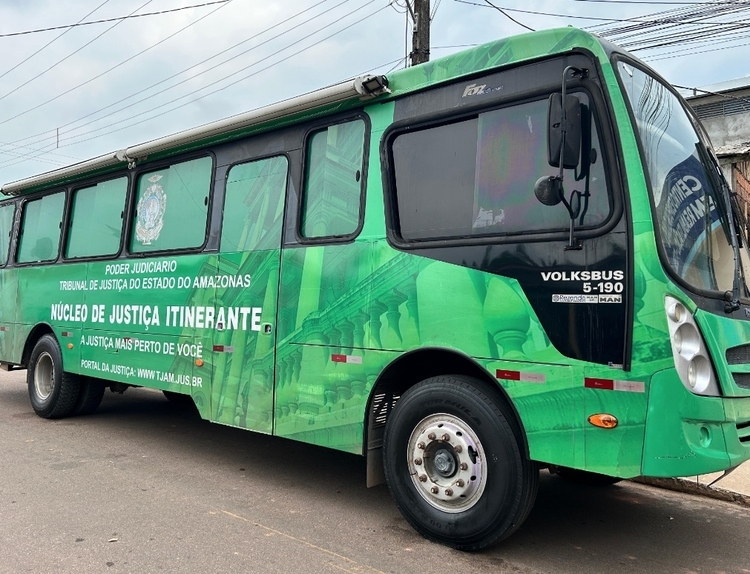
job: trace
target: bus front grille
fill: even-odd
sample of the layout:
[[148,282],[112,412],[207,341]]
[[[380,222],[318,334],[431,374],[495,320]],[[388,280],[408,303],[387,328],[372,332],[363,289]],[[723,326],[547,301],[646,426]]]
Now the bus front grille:
[[740,442],[746,444],[750,443],[750,421],[746,422],[736,424],[738,435]]
[[750,345],[747,344],[727,349],[726,354],[726,358],[729,365],[735,365],[750,364]]
[[735,383],[739,387],[745,389],[750,389],[750,373],[732,373]]

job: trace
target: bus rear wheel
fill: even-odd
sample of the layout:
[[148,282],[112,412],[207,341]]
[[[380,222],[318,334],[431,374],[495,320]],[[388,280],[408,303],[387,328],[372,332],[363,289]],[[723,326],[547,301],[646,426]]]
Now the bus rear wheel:
[[416,530],[429,539],[463,550],[478,550],[508,536],[520,526],[533,505],[538,483],[538,466],[526,458],[523,452],[520,434],[507,404],[493,394],[484,392],[481,381],[461,376],[442,376],[428,379],[409,389],[397,402],[388,420],[384,437],[384,465],[387,484],[403,516]]
[[48,334],[41,337],[37,342],[31,354],[27,370],[27,385],[32,406],[37,415],[44,418],[60,418],[72,414],[77,404],[80,390],[80,380],[78,376],[63,371],[62,358],[59,346],[54,336]]
[[99,406],[103,398],[106,388],[104,381],[91,377],[85,377],[81,379],[79,395],[74,409],[72,414],[79,415],[85,415],[92,414]]

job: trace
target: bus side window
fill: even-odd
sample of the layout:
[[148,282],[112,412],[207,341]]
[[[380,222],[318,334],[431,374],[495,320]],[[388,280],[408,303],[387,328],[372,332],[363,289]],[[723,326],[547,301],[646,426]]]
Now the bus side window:
[[11,203],[0,207],[0,266],[6,264],[8,260],[10,241],[12,232],[15,209],[15,205]]
[[25,203],[19,239],[17,262],[22,263],[48,261],[56,260],[58,254],[65,196],[65,192],[57,192],[29,202]]
[[284,194],[287,182],[288,162],[285,156],[279,156],[236,165],[230,169],[227,179],[220,248],[221,252],[231,252],[278,248],[280,241]]
[[[476,116],[434,126],[397,133],[391,142],[400,237],[407,242],[437,239],[460,239],[497,235],[518,235],[531,232],[552,232],[567,229],[570,218],[565,210],[547,209],[536,201],[533,191],[535,183],[540,176],[557,174],[558,170],[548,164],[546,143],[547,99],[521,103],[480,113]],[[602,225],[611,209],[602,160],[591,166],[591,192],[586,204],[584,224],[588,226]],[[571,188],[583,189],[583,182],[576,183],[575,170],[567,170],[566,181]],[[591,141],[594,149],[600,149],[597,134],[592,125]],[[579,94],[581,100],[588,102],[584,94]]]
[[365,123],[362,119],[327,127],[310,135],[307,142],[306,166],[300,223],[300,233],[303,238],[343,237],[354,234],[359,226],[362,194],[364,187],[363,169],[365,137]]
[[65,254],[66,258],[74,258],[113,255],[119,251],[123,221],[121,215],[124,208],[128,184],[128,179],[124,177],[113,180],[102,182],[97,185],[76,190],[73,195],[70,227]]
[[130,242],[130,252],[137,253],[181,249],[192,249],[200,247],[204,244],[206,235],[208,212],[207,198],[210,193],[213,160],[209,156],[179,163],[151,172],[140,175],[138,180],[135,201],[135,214]]

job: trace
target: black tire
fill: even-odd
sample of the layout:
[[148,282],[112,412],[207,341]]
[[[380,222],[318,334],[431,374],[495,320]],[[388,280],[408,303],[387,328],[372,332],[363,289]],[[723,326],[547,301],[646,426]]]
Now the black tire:
[[106,389],[104,382],[98,379],[91,377],[86,377],[81,379],[79,395],[73,413],[75,415],[87,415],[95,412],[102,400]]
[[526,458],[522,446],[522,434],[509,407],[504,400],[481,382],[469,377],[453,375],[430,378],[409,389],[397,402],[387,422],[384,438],[384,467],[387,485],[402,515],[420,533],[428,539],[462,550],[477,550],[499,541],[513,533],[528,515],[535,499],[538,483],[538,465]]
[[184,394],[171,391],[164,390],[163,393],[169,402],[178,407],[183,408],[192,408],[196,406],[193,400],[191,395]]
[[54,335],[48,334],[41,337],[37,342],[31,354],[27,370],[27,385],[32,406],[37,415],[44,418],[59,418],[68,416],[72,413],[76,406],[80,388],[80,378],[76,375],[63,372],[62,354]]
[[557,467],[555,473],[560,477],[569,482],[585,486],[604,487],[613,485],[621,481],[621,478],[597,473],[564,467]]

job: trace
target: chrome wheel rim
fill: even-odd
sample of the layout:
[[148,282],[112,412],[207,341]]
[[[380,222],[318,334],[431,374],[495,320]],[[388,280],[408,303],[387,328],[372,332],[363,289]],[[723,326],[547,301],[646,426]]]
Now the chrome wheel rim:
[[54,378],[55,374],[54,363],[50,354],[45,351],[38,357],[34,371],[34,386],[36,394],[42,400],[46,400],[52,394],[54,387]]
[[443,512],[456,513],[468,510],[479,501],[485,489],[487,477],[487,468],[484,448],[474,430],[460,418],[444,413],[438,413],[424,418],[415,428],[411,434],[407,445],[407,463],[409,472],[415,488],[430,505]]

